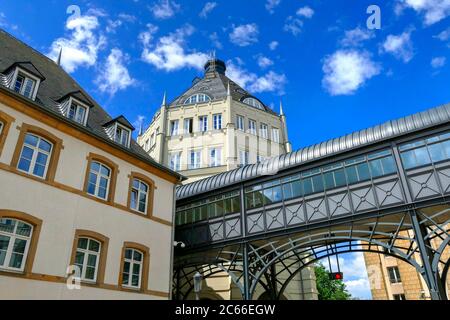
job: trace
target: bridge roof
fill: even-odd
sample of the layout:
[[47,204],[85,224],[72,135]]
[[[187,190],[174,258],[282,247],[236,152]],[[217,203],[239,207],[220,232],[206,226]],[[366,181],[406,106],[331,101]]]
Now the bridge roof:
[[300,149],[296,151],[271,158],[259,163],[248,165],[178,187],[176,191],[177,200],[183,199],[202,194],[210,191],[229,186],[265,175],[271,172],[277,172],[309,162],[331,156],[361,147],[370,145],[391,138],[403,135],[441,124],[445,123],[450,121],[450,103],[411,115],[394,120],[388,121],[382,124],[361,130]]

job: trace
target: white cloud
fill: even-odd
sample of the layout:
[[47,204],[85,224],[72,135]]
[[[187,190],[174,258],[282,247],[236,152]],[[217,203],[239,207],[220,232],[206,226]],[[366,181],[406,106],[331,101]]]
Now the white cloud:
[[404,8],[410,8],[423,15],[423,21],[425,25],[431,25],[440,21],[450,16],[450,0],[398,0],[396,12],[401,13]]
[[8,23],[7,18],[6,20],[6,15],[2,12],[0,12],[0,27],[3,28],[7,29],[10,28],[13,30],[17,30],[18,28],[18,26],[13,24]]
[[270,50],[274,50],[278,47],[279,43],[278,41],[273,41],[269,43],[269,46]]
[[413,45],[411,39],[411,31],[406,31],[399,35],[388,35],[385,41],[381,46],[381,51],[392,54],[396,58],[403,61],[404,63],[408,63],[412,59],[414,55],[414,50]]
[[134,127],[139,129],[139,131],[142,126],[143,128],[144,120],[147,118],[143,115],[138,115],[136,119],[133,123],[133,125]]
[[135,22],[137,19],[137,17],[136,16],[124,13],[121,13],[117,16],[123,21],[125,21],[131,23]]
[[79,66],[93,66],[97,60],[99,50],[105,45],[106,41],[105,37],[102,35],[98,35],[94,32],[98,29],[99,25],[97,16],[88,13],[87,15],[76,16],[68,19],[65,28],[71,33],[66,36],[54,40],[47,55],[54,60],[58,57],[61,47],[63,51],[61,62],[62,67],[68,72],[74,72]]
[[258,76],[254,73],[250,72],[239,65],[239,60],[237,65],[232,61],[227,61],[227,76],[242,87],[247,89],[252,92],[256,93],[265,92],[273,92],[284,93],[284,87],[287,81],[285,74],[280,74],[270,71],[262,76]]
[[153,35],[156,31],[156,27],[150,24],[149,30],[144,32],[139,35],[139,38],[144,47],[142,54],[142,59],[146,62],[154,66],[158,69],[168,71],[172,71],[187,67],[202,69],[204,65],[209,58],[207,54],[200,52],[195,52],[187,53],[185,50],[185,38],[189,36],[194,32],[194,28],[190,25],[187,25],[166,36],[159,38],[156,44],[152,44]]
[[339,50],[324,59],[323,67],[324,77],[322,83],[325,89],[332,95],[350,95],[355,93],[366,81],[380,73],[381,69],[379,65],[371,60],[369,53],[355,50]]
[[281,0],[267,0],[265,6],[266,10],[270,12],[269,13],[273,14],[274,12],[274,8],[278,6],[281,2]]
[[290,32],[291,33],[295,36],[296,36],[301,32],[303,25],[303,21],[299,19],[292,16],[288,16],[286,20],[284,26],[284,31]]
[[372,39],[375,36],[373,32],[366,29],[362,29],[358,27],[357,28],[350,30],[345,31],[345,35],[343,39],[341,41],[341,45],[345,47],[353,47],[361,45],[362,42]]
[[233,27],[233,31],[230,33],[229,37],[231,42],[237,45],[242,47],[250,45],[254,43],[258,42],[258,38],[259,32],[258,26],[254,23],[250,24],[240,25],[236,27]]
[[299,16],[307,18],[312,18],[312,17],[314,14],[314,10],[311,8],[307,6],[304,7],[300,8],[299,8],[296,13]]
[[121,19],[113,20],[109,19],[107,22],[106,31],[109,33],[115,33],[116,29],[120,27],[123,23]]
[[257,61],[258,65],[262,68],[265,68],[270,66],[273,65],[273,61],[267,57],[263,56],[264,55],[259,55],[257,59]]
[[203,18],[207,18],[208,14],[217,6],[217,3],[215,2],[207,2],[204,6],[199,15],[199,16]]
[[212,43],[214,46],[215,47],[219,49],[222,49],[223,47],[222,43],[220,42],[218,34],[215,32],[214,32],[210,34],[209,38]]
[[118,90],[123,90],[132,85],[135,84],[135,80],[131,77],[127,68],[125,64],[129,57],[123,54],[121,50],[117,48],[113,48],[107,58],[105,63],[100,70],[100,74],[97,76],[96,82],[101,92],[106,92],[113,96]]
[[159,2],[155,3],[151,6],[149,8],[150,10],[153,14],[155,18],[160,19],[166,19],[170,18],[176,14],[180,9],[180,5],[173,1],[169,0],[160,0]]
[[431,63],[430,63],[432,67],[436,69],[439,68],[443,67],[446,63],[446,57],[440,56],[441,57],[436,57],[432,58]]
[[446,28],[448,29],[444,30],[438,34],[433,37],[436,38],[442,41],[446,41],[450,39],[450,28]]

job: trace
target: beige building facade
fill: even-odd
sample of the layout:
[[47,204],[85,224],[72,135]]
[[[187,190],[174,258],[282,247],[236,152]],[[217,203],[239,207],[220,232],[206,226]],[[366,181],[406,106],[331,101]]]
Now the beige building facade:
[[173,242],[174,187],[184,177],[156,163],[131,139],[133,128],[124,117],[112,118],[56,63],[0,30],[0,42],[3,48],[0,57],[0,299],[171,299],[171,270]]

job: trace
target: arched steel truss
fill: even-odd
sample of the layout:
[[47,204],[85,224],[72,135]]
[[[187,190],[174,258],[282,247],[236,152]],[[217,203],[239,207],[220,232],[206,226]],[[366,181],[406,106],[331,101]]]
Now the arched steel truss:
[[[174,299],[186,299],[193,288],[193,275],[198,271],[206,278],[221,272],[227,273],[235,285],[240,289],[243,299],[252,299],[258,284],[274,299],[280,298],[291,280],[308,265],[330,256],[353,252],[371,252],[389,255],[409,263],[422,275],[429,289],[432,299],[446,299],[445,282],[450,263],[448,259],[443,259],[443,252],[450,244],[450,209],[447,204],[430,208],[411,210],[399,213],[379,215],[374,217],[337,224],[335,223],[329,227],[306,231],[298,234],[263,241],[243,242],[203,254],[195,254],[182,256],[176,261],[174,281]],[[280,278],[281,273],[288,274],[287,278]]]

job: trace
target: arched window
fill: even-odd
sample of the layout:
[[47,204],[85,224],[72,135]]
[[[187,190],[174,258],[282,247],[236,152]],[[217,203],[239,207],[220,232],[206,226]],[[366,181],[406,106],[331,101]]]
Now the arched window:
[[144,255],[141,251],[131,248],[126,248],[125,250],[123,263],[122,282],[122,286],[126,287],[137,288],[141,288],[142,273],[142,269],[143,265]]
[[201,93],[197,94],[195,94],[186,99],[184,103],[185,105],[190,104],[202,103],[207,102],[211,100],[209,96],[205,94]]
[[53,146],[50,142],[40,136],[30,133],[26,133],[19,161],[17,167],[19,170],[38,177],[43,178],[45,177],[47,173],[52,150]]
[[86,281],[90,281],[95,282],[97,279],[98,267],[100,259],[101,249],[101,243],[94,239],[86,237],[79,237],[78,240],[75,258],[74,265],[79,267],[80,275],[80,279]]
[[154,181],[144,175],[137,172],[131,172],[130,176],[130,180],[128,204],[129,209],[138,213],[151,217],[153,209],[153,198],[155,186]]
[[105,200],[107,199],[110,183],[111,173],[111,169],[107,166],[97,161],[92,161],[90,165],[90,169],[88,183],[87,192],[90,194]]
[[0,218],[0,269],[5,269],[9,270],[22,271],[24,270],[25,264],[30,246],[33,230],[33,226],[26,222],[17,219],[9,218]]
[[243,100],[243,104],[244,103],[251,106],[259,109],[264,110],[264,108],[262,104],[257,100],[254,98],[248,97]]

